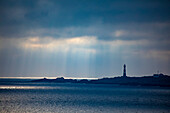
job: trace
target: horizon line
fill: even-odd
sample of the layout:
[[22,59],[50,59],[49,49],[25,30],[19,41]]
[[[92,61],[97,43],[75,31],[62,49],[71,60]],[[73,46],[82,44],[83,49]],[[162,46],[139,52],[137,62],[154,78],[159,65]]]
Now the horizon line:
[[[95,77],[68,77],[62,76],[50,77],[46,76],[36,77],[27,77],[29,76],[25,77],[24,76],[22,77],[23,76],[15,77],[0,77],[0,79],[6,79],[4,78],[9,79],[38,79],[45,78],[50,79],[54,79],[58,78],[63,77],[66,79],[94,79],[107,78],[121,77],[123,75],[117,75],[115,76],[109,76],[97,77],[99,78]],[[149,75],[139,75],[141,76],[133,75],[127,75],[127,77],[139,77],[148,76],[152,76],[153,74],[152,75],[148,74]]]

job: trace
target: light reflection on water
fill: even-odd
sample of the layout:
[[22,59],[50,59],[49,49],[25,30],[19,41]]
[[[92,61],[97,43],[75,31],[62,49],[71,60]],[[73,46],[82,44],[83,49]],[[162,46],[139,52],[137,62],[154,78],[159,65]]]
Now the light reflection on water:
[[40,112],[38,113],[47,112],[52,112],[73,113],[78,112],[85,113],[89,112],[98,113],[153,113],[169,113],[170,109],[170,88],[150,87],[123,86],[106,85],[98,84],[79,84],[63,83],[65,84],[59,83],[43,83],[21,82],[8,82],[4,81],[0,83],[0,113],[12,112],[16,113],[29,112]]
[[[0,89],[54,89],[54,87],[50,87],[36,86],[0,86]],[[55,87],[55,89],[58,88],[60,87]]]

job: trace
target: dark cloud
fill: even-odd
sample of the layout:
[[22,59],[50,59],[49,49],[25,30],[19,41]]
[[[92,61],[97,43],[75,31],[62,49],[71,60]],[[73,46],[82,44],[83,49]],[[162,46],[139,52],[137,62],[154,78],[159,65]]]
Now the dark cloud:
[[[109,33],[117,24],[138,23],[144,23],[165,22],[169,22],[170,18],[169,14],[170,10],[170,5],[169,1],[137,1],[131,0],[133,1],[115,0],[92,0],[94,1],[88,0],[70,0],[72,1],[64,0],[49,0],[51,1],[43,0],[24,0],[26,1],[18,0],[19,1],[11,0],[0,0],[0,16],[1,14],[0,23],[0,37],[23,37],[29,35],[30,31],[38,29],[50,29],[54,28],[61,29],[71,27],[95,27],[99,24],[103,32],[105,32],[105,28]],[[108,38],[111,38],[104,33],[101,33],[97,36],[101,37]],[[98,32],[98,28],[97,30],[89,34],[97,34],[94,32]],[[105,25],[110,25],[109,30]],[[83,32],[82,36],[83,35],[88,32]],[[51,35],[50,33],[47,35]]]

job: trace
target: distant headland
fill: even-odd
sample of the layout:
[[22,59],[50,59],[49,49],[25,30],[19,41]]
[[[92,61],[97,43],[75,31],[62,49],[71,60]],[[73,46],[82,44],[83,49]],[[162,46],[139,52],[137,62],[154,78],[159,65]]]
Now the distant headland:
[[126,74],[126,66],[124,63],[123,70],[123,76],[119,77],[109,78],[103,78],[94,80],[82,79],[81,80],[75,79],[64,79],[64,77],[60,77],[55,79],[49,79],[45,78],[31,81],[34,82],[45,82],[52,83],[50,82],[57,83],[78,83],[95,84],[111,84],[124,85],[141,86],[155,86],[166,87],[170,87],[170,76],[162,74],[163,73],[153,74],[153,76],[134,77],[128,77]]

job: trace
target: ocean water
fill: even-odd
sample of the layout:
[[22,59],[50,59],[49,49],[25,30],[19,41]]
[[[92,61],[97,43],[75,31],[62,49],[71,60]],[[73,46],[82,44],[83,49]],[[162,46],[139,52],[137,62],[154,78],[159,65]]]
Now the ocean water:
[[170,113],[170,88],[156,87],[129,86],[110,85],[94,84],[84,84],[62,83],[34,83],[30,82],[29,83],[30,79],[0,79],[0,113],[18,113],[31,112],[38,113],[36,112],[43,113],[50,113],[54,112],[59,113]]

